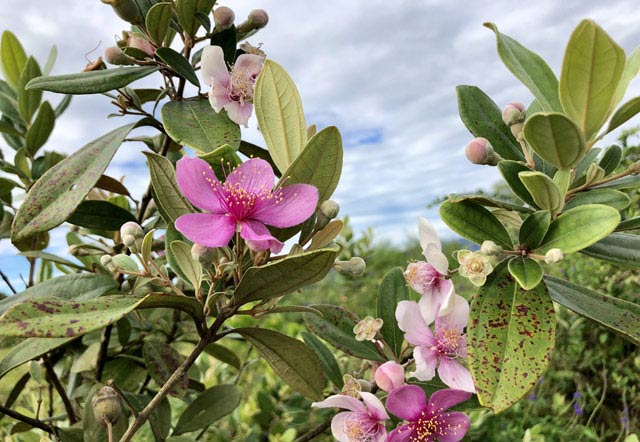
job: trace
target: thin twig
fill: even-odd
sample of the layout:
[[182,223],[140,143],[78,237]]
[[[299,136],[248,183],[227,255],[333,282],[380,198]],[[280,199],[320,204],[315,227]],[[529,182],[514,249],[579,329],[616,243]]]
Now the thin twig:
[[95,377],[96,381],[101,382],[105,364],[106,364],[108,348],[112,330],[113,328],[113,324],[108,324],[105,328],[102,335],[96,366],[96,375]]
[[327,419],[301,436],[294,441],[297,442],[306,442],[310,441],[327,430],[331,424],[331,418],[327,418]]
[[49,380],[61,398],[68,416],[70,424],[72,425],[78,421],[74,411],[73,406],[69,398],[54,369],[53,365],[50,360],[47,356],[43,356],[44,365]]
[[12,418],[30,425],[33,427],[38,428],[50,434],[55,434],[54,428],[46,424],[41,421],[22,414],[15,411],[0,404],[0,413],[4,414]]
[[5,282],[13,293],[14,294],[18,293],[17,292],[5,274],[0,270],[0,275]]

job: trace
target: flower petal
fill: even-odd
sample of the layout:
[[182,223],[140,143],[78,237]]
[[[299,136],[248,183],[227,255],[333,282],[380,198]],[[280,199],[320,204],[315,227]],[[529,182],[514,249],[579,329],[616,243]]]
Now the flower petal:
[[430,346],[435,345],[436,341],[432,333],[420,312],[420,309],[417,303],[413,301],[400,301],[396,308],[395,315],[398,322],[398,327],[405,332],[405,338],[411,345],[419,345]]
[[248,193],[256,195],[271,192],[274,186],[275,175],[271,166],[267,161],[257,158],[253,158],[241,164],[230,173],[225,182],[226,185],[243,189]]
[[221,186],[219,182],[208,163],[202,159],[196,158],[183,157],[176,163],[176,178],[181,191],[190,202],[195,206],[201,209],[209,211],[213,213],[223,213],[224,209],[222,207],[217,189]]
[[407,442],[412,440],[411,437],[415,436],[414,431],[414,424],[408,424],[399,426],[388,434],[387,442]]
[[430,263],[438,272],[444,276],[447,275],[449,263],[445,255],[441,251],[439,246],[435,243],[430,243],[423,249],[423,253],[428,263]]
[[475,389],[471,374],[470,374],[469,370],[462,365],[457,360],[447,357],[440,358],[440,363],[438,367],[438,374],[443,383],[449,387],[457,390],[461,390],[467,392],[474,393]]
[[455,291],[452,280],[441,280],[437,288],[438,292],[437,295],[440,300],[440,306],[437,315],[442,316],[450,313],[455,305],[455,295],[456,297]]
[[369,415],[373,417],[376,420],[380,421],[390,419],[382,402],[374,394],[366,392],[359,392],[366,406],[369,411]]
[[416,378],[421,381],[428,381],[434,378],[435,374],[436,366],[438,359],[438,354],[437,350],[432,350],[431,348],[423,346],[419,346],[415,348],[413,353],[416,365],[416,370],[410,373],[409,375]]
[[251,116],[253,109],[252,103],[246,102],[241,103],[241,102],[229,100],[226,104],[222,105],[227,112],[229,119],[241,126],[248,127],[248,121]]
[[215,81],[228,84],[230,80],[230,75],[225,62],[222,48],[219,46],[208,46],[203,49],[201,60],[201,71],[203,82],[207,85],[211,85]]
[[210,89],[208,93],[209,102],[214,111],[218,113],[226,106],[231,102],[227,88],[221,86],[216,83]]
[[316,208],[318,201],[318,192],[317,188],[311,185],[303,184],[294,184],[275,191],[272,198],[258,202],[253,215],[253,218],[268,225],[281,228],[294,226],[299,224],[306,220],[312,215]]
[[449,412],[444,414],[445,427],[447,432],[443,435],[439,435],[439,442],[457,442],[461,441],[470,428],[470,420],[468,416],[460,412]]
[[407,421],[416,421],[421,415],[422,411],[426,409],[427,405],[427,400],[425,392],[420,387],[413,385],[404,385],[397,388],[390,393],[386,402],[387,409],[396,416]]
[[246,240],[247,244],[251,250],[256,251],[270,250],[274,254],[278,253],[282,250],[284,243],[278,240],[270,234],[269,230],[261,223],[257,221],[247,220],[249,221],[242,221],[242,228],[240,234],[240,236]]
[[175,222],[176,229],[193,242],[212,248],[219,247],[223,247],[227,245],[235,232],[235,224],[229,216],[218,214],[211,214],[195,213],[180,216]]
[[354,413],[350,412],[342,412],[335,415],[331,422],[331,427],[332,433],[336,440],[340,442],[350,442],[350,437],[345,431],[345,422],[349,416]]
[[439,316],[436,320],[436,331],[441,323],[443,325],[450,329],[457,329],[461,334],[463,330],[467,325],[469,317],[469,304],[466,299],[459,295],[455,294],[451,300],[451,306],[447,314]]
[[458,404],[467,400],[471,397],[471,393],[460,390],[452,389],[442,389],[433,393],[429,399],[427,409],[430,414],[439,414],[448,409]]
[[317,408],[330,408],[334,407],[348,410],[352,411],[366,414],[367,410],[363,403],[357,399],[351,396],[343,394],[337,394],[328,397],[322,401],[312,403],[311,406]]
[[419,219],[418,232],[419,240],[423,251],[426,249],[427,245],[432,243],[436,245],[439,250],[441,250],[441,243],[439,239],[436,231],[432,224],[428,222],[425,218],[421,217]]
[[244,70],[243,74],[254,79],[257,77],[262,67],[262,59],[259,55],[251,54],[241,54],[236,60],[233,70],[240,69]]

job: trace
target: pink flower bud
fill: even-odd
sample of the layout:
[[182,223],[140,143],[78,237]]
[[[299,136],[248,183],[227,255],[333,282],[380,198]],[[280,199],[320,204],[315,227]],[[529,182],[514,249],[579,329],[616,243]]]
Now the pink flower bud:
[[375,374],[375,380],[378,387],[387,392],[390,392],[405,383],[405,377],[404,368],[399,364],[394,361],[388,361],[376,369]]
[[490,143],[487,139],[480,137],[475,138],[466,146],[465,153],[469,161],[474,164],[489,165],[496,166],[501,159],[501,157],[496,153],[495,153]]
[[135,36],[131,36],[128,40],[127,45],[134,48],[138,49],[144,52],[150,56],[153,56],[156,50],[155,46],[150,42],[144,38]]
[[524,122],[525,116],[525,107],[522,103],[518,102],[511,102],[504,107],[502,114],[502,118],[504,122],[507,126],[511,126],[515,124]]
[[225,29],[232,25],[235,19],[235,15],[234,11],[230,8],[225,6],[221,6],[216,8],[213,14],[215,23],[219,27]]
[[248,16],[248,20],[253,24],[256,29],[262,28],[266,26],[268,22],[268,15],[265,10],[260,9],[256,9],[251,11]]

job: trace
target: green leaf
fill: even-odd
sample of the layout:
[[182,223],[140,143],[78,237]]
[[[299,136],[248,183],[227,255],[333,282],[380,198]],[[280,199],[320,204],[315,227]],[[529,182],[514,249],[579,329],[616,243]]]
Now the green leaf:
[[81,264],[62,258],[50,253],[39,251],[24,251],[19,254],[28,258],[36,258],[70,267],[75,268],[79,270],[85,270],[85,267]]
[[482,244],[486,240],[490,240],[506,248],[511,249],[513,245],[508,232],[496,217],[488,210],[481,206],[470,201],[462,201],[454,203],[448,201],[441,204],[439,212],[442,219],[454,232],[467,239],[478,244]]
[[636,304],[611,296],[597,292],[570,282],[553,276],[545,275],[544,280],[553,300],[575,312],[600,324],[628,339],[636,345],[640,345],[640,329],[638,325],[640,321],[640,306]]
[[[172,49],[167,47],[161,47],[156,50],[156,55],[160,58],[172,69],[181,76],[198,88],[200,88],[200,84],[197,76],[192,66],[184,56]],[[214,113],[210,106],[209,107],[208,111]]]
[[172,3],[168,2],[160,2],[162,3],[157,3],[149,9],[145,19],[146,27],[147,32],[152,41],[157,46],[162,46],[164,40],[170,26],[172,15]]
[[37,358],[51,351],[64,345],[75,338],[28,338],[13,346],[4,356],[0,362],[0,378],[13,369],[29,361]]
[[588,247],[580,251],[589,256],[600,259],[622,266],[636,269],[640,269],[640,235],[621,233],[613,233]]
[[247,270],[237,287],[234,295],[237,305],[259,300],[263,300],[285,295],[305,286],[321,280],[332,267],[338,253],[338,248],[325,248],[283,258],[259,267],[252,267]]
[[113,262],[115,266],[123,271],[136,273],[140,271],[138,264],[132,257],[123,253],[113,255]]
[[314,400],[320,400],[324,397],[323,393],[324,387],[323,374],[320,360],[314,350],[298,340],[274,331],[257,328],[240,328],[234,330],[248,340],[265,359],[280,378],[292,388],[304,396]]
[[229,173],[229,169],[234,169],[242,163],[242,161],[236,152],[238,151],[226,143],[222,146],[211,152],[196,155],[209,163],[216,176],[220,181],[224,181]]
[[99,298],[87,300],[67,300],[59,299],[29,300],[13,306],[6,311],[0,318],[0,335],[22,337],[41,337],[52,338],[80,336],[94,330],[100,329],[118,320],[136,308],[144,298],[128,296],[104,296]]
[[583,20],[572,33],[565,52],[559,86],[560,98],[565,113],[578,124],[588,141],[593,138],[607,119],[612,109],[617,87],[623,72],[626,60],[625,52],[592,20]]
[[563,213],[551,223],[548,231],[540,247],[534,251],[539,254],[544,254],[552,248],[560,248],[564,255],[583,249],[605,237],[614,231],[620,221],[620,216],[617,210],[608,206],[597,204],[590,204],[573,208]]
[[117,150],[128,133],[134,128],[136,124],[131,124],[114,130],[91,142],[47,171],[32,187],[17,212],[12,227],[12,242],[16,242],[41,232],[45,232],[64,222],[80,203],[102,175]]
[[[148,338],[143,341],[142,352],[150,376],[156,382],[158,386],[164,385],[175,371],[179,369],[184,359],[175,349],[165,342],[152,338]],[[173,396],[183,398],[187,393],[189,379],[186,372],[175,385],[168,392]]]
[[538,113],[526,121],[523,129],[524,137],[533,150],[544,160],[560,169],[573,167],[580,162],[587,151],[587,145],[583,134],[578,126],[564,115],[559,113]]
[[184,275],[186,276],[187,280],[196,290],[200,288],[202,280],[202,266],[199,261],[193,259],[191,255],[191,247],[187,244],[181,241],[172,241],[170,244],[170,251]]
[[284,68],[271,60],[266,60],[256,82],[254,94],[254,104],[257,120],[268,149],[279,170],[284,173],[302,151],[307,142],[306,124],[301,101],[297,88]]
[[623,151],[621,147],[617,145],[611,145],[605,152],[598,165],[605,171],[605,176],[607,176],[614,172],[620,163],[621,159],[622,159]]
[[476,137],[482,137],[489,140],[494,149],[502,158],[512,160],[523,160],[524,158],[521,147],[512,134],[510,129],[505,124],[502,119],[501,111],[495,103],[481,90],[474,86],[460,85],[456,87],[459,114],[462,121],[470,132]]
[[93,94],[106,92],[126,86],[132,82],[147,76],[156,71],[157,67],[121,67],[117,68],[72,74],[39,77],[32,80],[27,84],[27,89],[37,89],[60,93],[77,95],[86,94]]
[[632,218],[630,218],[625,220],[620,223],[616,229],[616,231],[620,231],[633,230],[640,229],[640,216]]
[[30,123],[33,115],[40,105],[42,97],[42,91],[38,90],[27,90],[25,87],[29,81],[42,75],[40,68],[37,62],[33,57],[29,57],[21,74],[18,88],[17,101],[19,110],[26,123]]
[[210,41],[211,45],[221,46],[223,52],[223,56],[226,63],[230,64],[234,64],[236,58],[237,36],[236,27],[232,24],[230,27],[218,32],[216,31],[212,36]]
[[503,177],[515,195],[527,204],[533,207],[537,207],[532,197],[522,182],[519,177],[519,173],[525,171],[532,171],[527,166],[520,162],[507,160],[499,161],[498,168]]
[[544,210],[548,210],[553,213],[560,211],[564,204],[564,196],[553,180],[541,172],[525,171],[518,174],[521,181],[532,197],[537,206]]
[[612,117],[607,128],[606,133],[610,133],[611,132],[632,118],[640,112],[640,97],[634,97],[625,103],[619,108],[616,111]]
[[49,75],[51,71],[52,70],[58,55],[57,48],[54,44],[50,50],[45,66],[43,70],[43,75]]
[[177,183],[176,174],[174,167],[168,159],[160,155],[148,152],[144,152],[147,157],[151,181],[154,193],[154,200],[159,210],[167,222],[172,224],[180,216],[185,214],[194,212],[194,210],[182,194]]
[[196,17],[196,13],[198,12],[209,15],[214,4],[215,4],[215,0],[176,0],[175,7],[179,24],[181,25],[188,35],[195,36],[199,26],[199,22]]
[[514,404],[532,388],[548,367],[554,345],[555,336],[555,316],[553,304],[544,284],[539,284],[534,290],[523,290],[510,275],[504,262],[499,265],[471,302],[469,323],[474,325],[467,329],[467,341],[468,363],[477,391],[480,404],[490,408],[497,414]]
[[634,189],[640,187],[640,174],[636,175],[632,175],[623,177],[602,185],[596,186],[596,188],[601,189],[615,189],[619,190]]
[[236,149],[240,143],[240,131],[238,125],[231,121],[225,113],[215,113],[207,99],[188,100],[168,102],[161,110],[163,124],[169,136],[179,144],[183,144],[204,153],[213,151],[226,144]]
[[508,262],[508,269],[510,274],[518,283],[523,290],[533,290],[542,280],[543,274],[543,270],[538,262],[530,258],[513,257]]
[[587,204],[601,204],[613,207],[619,211],[626,209],[630,203],[630,199],[628,195],[620,191],[611,189],[592,189],[587,191],[578,193],[565,205],[565,210]]
[[338,306],[330,305],[311,305],[311,307],[321,312],[323,316],[319,317],[316,315],[307,313],[303,315],[304,322],[309,330],[317,336],[321,337],[336,348],[346,353],[359,358],[364,359],[381,362],[385,362],[385,358],[383,358],[370,341],[357,341],[353,330],[355,326],[359,321],[358,317],[351,312]]
[[528,216],[524,221],[519,230],[519,244],[526,247],[530,250],[534,249],[540,245],[548,230],[551,220],[551,213],[546,210],[538,211]]
[[4,76],[7,81],[14,89],[18,89],[20,77],[27,60],[27,57],[23,48],[20,42],[12,32],[5,30],[2,35],[0,47],[0,63]]
[[233,385],[227,384],[221,384],[208,389],[199,395],[182,413],[173,431],[172,435],[178,435],[204,429],[219,419],[229,414],[240,404],[241,394],[238,388]]
[[561,110],[560,100],[558,96],[558,81],[555,75],[549,66],[540,56],[526,48],[514,39],[506,35],[499,32],[495,24],[491,23],[484,23],[484,26],[496,32],[498,51],[499,55],[506,67],[531,91],[542,110],[550,112]]
[[344,383],[342,377],[342,373],[338,364],[332,352],[313,334],[303,331],[301,335],[305,343],[315,351],[321,362],[323,371],[326,376],[337,388],[342,389]]
[[533,210],[527,207],[488,197],[484,195],[469,195],[467,194],[463,195],[451,194],[447,196],[447,201],[455,203],[462,201],[469,201],[485,207],[490,207],[502,209],[509,211],[516,211],[522,213],[531,213]]
[[66,221],[72,224],[92,229],[100,230],[113,231],[119,230],[123,223],[136,220],[135,216],[128,211],[118,206],[107,201],[93,200],[82,201],[77,208],[69,217]]
[[611,109],[616,108],[623,98],[627,90],[629,84],[637,75],[640,70],[640,48],[636,48],[629,56],[626,60],[622,74],[617,86]]
[[55,114],[50,104],[46,101],[41,104],[35,120],[28,130],[26,138],[26,147],[27,151],[31,156],[35,156],[39,148],[43,146],[49,138],[55,124]]
[[31,287],[24,291],[0,301],[0,314],[4,313],[11,307],[21,302],[32,300],[43,300],[51,298],[55,299],[74,300],[89,300],[100,296],[106,293],[116,290],[118,286],[117,282],[110,276],[87,273],[72,273],[74,274],[65,275],[50,279]]
[[384,321],[380,332],[398,360],[400,356],[402,346],[404,339],[404,335],[398,326],[395,314],[396,307],[399,301],[409,300],[409,293],[402,269],[397,267],[388,272],[384,277],[378,289],[377,298],[377,310],[376,317],[380,318]]
[[234,352],[223,346],[215,343],[211,343],[206,346],[204,351],[211,356],[239,370],[240,370],[242,364],[239,358]]

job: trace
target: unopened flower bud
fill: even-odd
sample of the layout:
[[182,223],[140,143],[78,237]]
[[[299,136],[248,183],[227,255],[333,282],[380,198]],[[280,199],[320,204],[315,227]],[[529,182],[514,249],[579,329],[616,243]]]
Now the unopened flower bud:
[[375,377],[375,381],[378,387],[387,392],[390,392],[405,383],[405,374],[404,369],[401,365],[394,361],[386,362],[376,369],[374,377]]
[[120,234],[123,242],[125,246],[129,248],[133,253],[140,251],[142,245],[142,241],[144,237],[144,231],[140,225],[132,221],[130,221],[122,225],[120,229]]
[[594,162],[595,163],[591,163],[587,170],[585,177],[585,185],[589,186],[590,185],[600,180],[604,177],[605,173],[604,169]]
[[122,19],[128,22],[136,25],[140,24],[144,24],[143,18],[134,0],[100,0],[106,4],[111,5],[117,15]]
[[361,388],[361,391],[367,392],[371,392],[372,388],[372,383],[364,379],[358,379],[357,381],[359,384]]
[[521,133],[523,128],[523,124],[525,120],[526,113],[525,112],[525,107],[522,103],[518,102],[513,102],[506,105],[503,110],[502,114],[502,118],[504,122],[507,126],[511,128],[512,133],[516,138],[520,132]]
[[98,57],[95,61],[89,62],[85,65],[83,72],[90,72],[94,71],[103,70],[107,68],[102,58],[103,57]]
[[93,396],[92,403],[93,413],[96,420],[100,425],[105,426],[107,422],[112,424],[116,422],[120,416],[121,412],[121,404],[116,392],[112,387],[104,386],[98,390],[98,392]]
[[551,248],[545,255],[545,261],[547,264],[551,264],[559,262],[563,260],[563,254],[560,248]]
[[496,166],[501,159],[501,158],[493,149],[490,143],[487,139],[480,137],[474,139],[466,146],[465,153],[468,159],[471,163],[476,164]]
[[220,6],[214,10],[213,16],[216,26],[222,29],[226,29],[233,24],[235,19],[235,15],[234,11],[230,8],[225,6]]
[[322,203],[321,204],[319,209],[322,214],[331,220],[336,218],[339,212],[340,208],[339,204],[332,200],[327,200]]
[[482,243],[480,250],[481,252],[482,253],[488,256],[496,256],[501,254],[503,249],[492,241],[487,240]]
[[640,173],[640,160],[638,161],[637,161],[628,166],[627,170],[632,174],[636,174]]
[[360,257],[354,257],[347,261],[336,261],[334,264],[334,269],[339,273],[357,276],[364,274],[366,267],[366,262]]
[[114,272],[118,269],[116,264],[113,261],[113,259],[111,255],[110,255],[104,254],[106,255],[101,256],[100,261],[101,265],[110,271]]
[[210,265],[214,257],[215,249],[211,248],[205,246],[200,244],[194,243],[191,249],[191,253],[192,259],[196,260],[205,265]]
[[156,47],[150,42],[146,39],[138,36],[132,35],[127,42],[127,46],[137,49],[145,53],[150,56],[154,55],[156,51]]
[[354,326],[353,331],[355,335],[356,340],[361,341],[368,341],[373,340],[378,332],[381,328],[383,324],[383,320],[379,318],[374,318],[370,316],[366,316],[365,318],[360,321]]
[[361,384],[354,377],[349,374],[343,374],[343,386],[341,390],[341,394],[348,395],[357,398],[359,397],[359,394],[362,389]]
[[114,65],[133,65],[134,63],[119,47],[113,46],[115,47],[109,47],[105,49],[104,54],[104,58],[107,63]]
[[255,9],[250,12],[248,16],[248,20],[253,24],[256,29],[260,29],[265,27],[268,22],[268,15],[265,10],[259,9]]

